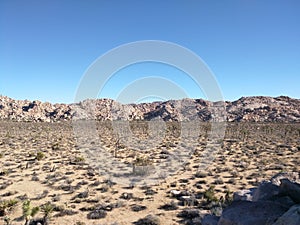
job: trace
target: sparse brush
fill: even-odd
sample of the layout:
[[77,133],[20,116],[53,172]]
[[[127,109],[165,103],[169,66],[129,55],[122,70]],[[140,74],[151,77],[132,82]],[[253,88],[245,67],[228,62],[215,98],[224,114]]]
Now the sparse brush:
[[161,223],[158,217],[153,215],[149,215],[144,218],[140,219],[134,223],[137,225],[147,225],[145,224],[154,225],[161,225]]
[[43,152],[39,151],[38,153],[37,151],[36,157],[35,155],[36,160],[40,161],[41,160],[44,158],[45,158],[45,154]]
[[134,164],[137,166],[144,166],[151,165],[152,163],[152,162],[148,157],[144,156],[144,157],[139,156],[134,160]]
[[31,202],[30,200],[26,200],[23,202],[23,206],[22,208],[23,212],[23,216],[25,219],[25,225],[29,225],[33,217],[39,212],[40,208],[38,207],[33,207],[31,206]]
[[11,211],[18,202],[16,199],[9,199],[11,200],[7,200],[0,202],[0,216],[4,216],[10,211]]
[[224,207],[225,206],[226,206],[230,205],[233,201],[233,193],[229,190],[227,188],[225,195]]
[[52,213],[54,209],[54,206],[49,202],[47,203],[42,206],[41,207],[41,211],[42,211],[44,215],[43,220],[44,225],[48,225],[49,224],[49,220],[51,217]]
[[215,189],[214,191],[215,186],[213,185],[209,187],[203,194],[205,199],[209,202],[217,202],[218,199],[217,198],[215,195]]
[[144,175],[149,173],[151,168],[149,166],[153,165],[152,164],[152,161],[147,157],[136,157],[136,158],[133,163],[133,174],[138,175]]
[[86,225],[84,222],[78,221],[74,224],[77,225]]
[[85,160],[85,158],[81,156],[76,156],[74,161],[77,162],[84,162]]

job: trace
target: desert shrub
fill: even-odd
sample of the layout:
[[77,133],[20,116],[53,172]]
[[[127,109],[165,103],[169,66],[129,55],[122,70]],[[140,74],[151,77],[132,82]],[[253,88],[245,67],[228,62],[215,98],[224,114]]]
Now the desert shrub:
[[170,202],[165,204],[159,207],[159,209],[162,209],[167,211],[176,210],[178,209],[178,204],[176,202],[172,201]]
[[23,212],[23,216],[25,220],[25,225],[29,225],[33,217],[39,212],[40,208],[38,207],[33,207],[31,206],[31,202],[30,200],[26,200],[23,202],[23,206],[22,208]]
[[5,216],[8,212],[12,210],[18,202],[16,199],[9,199],[11,200],[7,200],[0,202],[0,216]]
[[84,222],[78,221],[74,224],[77,225],[86,225]]
[[93,211],[88,214],[87,217],[89,219],[98,219],[105,218],[107,214],[105,210],[99,209],[99,210],[97,209]]
[[149,174],[152,168],[152,161],[147,157],[138,157],[134,160],[133,165],[133,174],[138,175],[144,175]]
[[158,217],[151,215],[149,215],[144,218],[140,219],[133,224],[137,225],[161,225],[160,221]]
[[233,202],[233,193],[229,190],[227,188],[225,195],[223,206],[224,207],[228,206],[229,205]]
[[214,191],[215,186],[213,185],[209,187],[203,194],[204,198],[209,202],[217,202],[218,199],[217,198],[215,195],[215,189]]
[[198,209],[192,209],[189,208],[185,209],[178,214],[177,216],[185,219],[192,219],[200,216],[199,211]]
[[50,219],[52,214],[54,210],[54,205],[53,205],[49,202],[41,206],[41,209],[44,215],[43,218],[44,225],[50,224],[49,223],[49,219]]
[[85,160],[85,158],[81,156],[76,156],[74,160],[74,162],[84,162]]
[[141,205],[133,205],[132,207],[131,205],[131,210],[135,212],[138,212],[146,209],[148,207]]
[[38,153],[37,151],[36,157],[35,155],[36,160],[40,161],[41,160],[44,158],[45,158],[45,154],[43,152],[39,151]]

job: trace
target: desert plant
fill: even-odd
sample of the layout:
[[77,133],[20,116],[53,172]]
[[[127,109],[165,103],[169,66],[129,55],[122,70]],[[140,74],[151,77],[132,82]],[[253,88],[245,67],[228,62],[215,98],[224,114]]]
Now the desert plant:
[[85,160],[85,158],[81,156],[76,156],[74,161],[77,162],[84,162]]
[[172,200],[172,201],[163,205],[158,208],[161,209],[168,211],[173,210],[177,210],[178,208],[178,204]]
[[45,154],[43,152],[39,151],[38,153],[37,151],[36,157],[35,155],[36,160],[40,161],[41,160],[45,157]]
[[151,168],[149,167],[152,165],[152,161],[147,157],[136,157],[136,158],[133,163],[133,174],[138,175],[144,175],[149,173]]
[[78,221],[74,224],[77,225],[86,225],[84,222]]
[[229,205],[233,202],[233,193],[229,190],[227,188],[225,195],[224,207],[228,206]]
[[147,216],[135,222],[136,225],[148,225],[146,224],[153,225],[160,225],[161,223],[158,217],[153,215],[147,215]]
[[0,202],[0,216],[5,216],[8,212],[9,211],[13,209],[14,207],[18,202],[16,199],[9,199],[11,200],[7,200]]
[[51,217],[51,215],[54,209],[54,206],[49,202],[47,203],[42,206],[41,205],[41,209],[44,215],[43,218],[43,223],[44,225],[48,225],[49,224],[49,220]]
[[32,219],[39,211],[39,207],[33,207],[31,206],[31,202],[30,200],[26,200],[23,202],[23,206],[22,208],[23,212],[23,216],[25,219],[25,225],[29,225]]
[[209,202],[217,202],[218,199],[217,198],[215,195],[215,189],[214,191],[215,186],[213,185],[209,187],[203,194],[204,198]]

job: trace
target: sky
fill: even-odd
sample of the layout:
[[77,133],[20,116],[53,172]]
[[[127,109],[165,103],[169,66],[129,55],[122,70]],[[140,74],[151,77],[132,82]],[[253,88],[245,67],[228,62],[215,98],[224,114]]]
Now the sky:
[[[108,0],[50,0],[25,0],[0,0],[0,94],[16,99],[24,99],[46,101],[54,103],[70,103],[75,101],[80,84],[91,67],[99,59],[120,46],[139,41],[152,40],[173,43],[186,49],[197,55],[211,72],[225,100],[236,100],[243,96],[276,96],[285,95],[300,99],[300,0],[229,0],[225,1],[215,0],[180,0],[151,1],[129,0],[124,1]],[[138,102],[142,101],[165,100],[171,97],[208,98],[204,84],[198,84],[188,73],[173,65],[154,61],[152,62],[141,62],[124,66],[112,74],[108,74],[110,78],[105,81],[94,97],[101,98],[124,99],[124,94],[136,95],[132,101]],[[156,93],[165,87],[165,92],[174,93],[170,96]],[[99,70],[99,77],[94,82],[99,83],[102,76],[108,76]],[[134,91],[127,90],[139,84],[145,85]],[[154,92],[143,95],[146,86]],[[154,82],[162,84],[162,88]],[[177,54],[173,57],[183,57]],[[206,76],[200,72],[199,76]]]

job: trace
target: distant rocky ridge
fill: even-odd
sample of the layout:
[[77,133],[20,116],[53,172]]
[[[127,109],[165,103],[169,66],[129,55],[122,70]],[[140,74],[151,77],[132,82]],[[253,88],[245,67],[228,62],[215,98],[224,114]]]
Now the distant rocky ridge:
[[0,96],[0,120],[47,122],[66,121],[74,119],[94,119],[102,121],[109,120],[144,120],[161,119],[165,121],[189,121],[197,118],[202,121],[221,120],[225,119],[230,122],[241,122],[245,121],[254,122],[300,122],[300,99],[295,99],[284,96],[276,97],[244,97],[232,102],[212,102],[200,99],[192,99],[172,100],[163,102],[159,102],[135,104],[122,104],[110,99],[100,99],[86,100],[79,103],[67,104],[53,104],[45,102],[24,100],[15,100],[5,96]]

